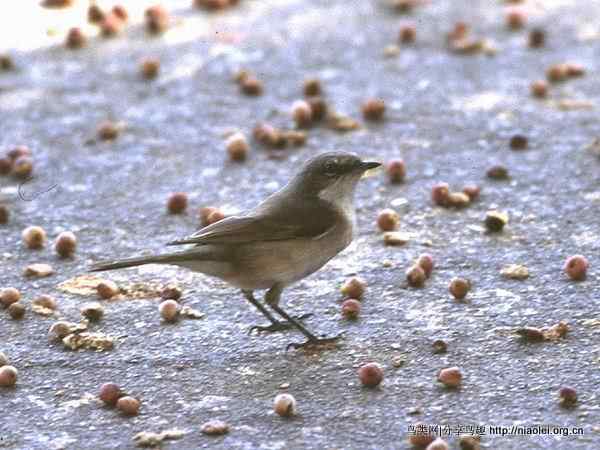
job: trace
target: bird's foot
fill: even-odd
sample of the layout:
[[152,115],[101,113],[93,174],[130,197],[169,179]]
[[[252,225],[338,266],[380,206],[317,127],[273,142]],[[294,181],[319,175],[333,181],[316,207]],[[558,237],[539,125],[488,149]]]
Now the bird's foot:
[[290,348],[297,349],[312,350],[322,346],[327,346],[332,344],[336,344],[339,339],[342,338],[344,333],[341,333],[333,337],[309,339],[302,343],[290,343],[286,348],[287,352]]
[[[287,330],[291,329],[295,327],[291,322],[285,321],[278,321],[266,326],[258,326],[260,325],[253,326],[249,329],[248,334],[250,334],[254,331],[261,332],[274,332]],[[292,317],[296,320],[300,321],[312,316],[312,313],[307,313],[300,316]]]

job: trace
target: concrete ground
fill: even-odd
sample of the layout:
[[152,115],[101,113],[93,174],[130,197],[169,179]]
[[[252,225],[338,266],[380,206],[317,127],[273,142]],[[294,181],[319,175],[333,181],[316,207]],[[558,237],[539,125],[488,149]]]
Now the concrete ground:
[[[62,44],[67,27],[85,23],[85,1],[65,11],[43,11],[30,2],[3,8],[2,42],[14,57],[16,71],[0,73],[0,150],[26,143],[33,151],[35,179],[21,187],[26,201],[20,198],[13,177],[0,177],[2,193],[12,215],[9,224],[0,226],[0,287],[14,286],[22,292],[26,306],[40,293],[54,295],[60,304],[55,318],[32,313],[17,322],[0,310],[0,349],[20,371],[16,389],[0,388],[0,449],[134,449],[133,435],[141,431],[184,430],[183,438],[163,444],[172,449],[406,449],[409,424],[484,426],[483,449],[600,449],[599,346],[600,159],[589,146],[600,134],[599,108],[600,1],[527,1],[529,21],[524,31],[509,31],[504,24],[504,4],[486,1],[432,1],[403,16],[379,1],[299,0],[265,1],[243,0],[233,9],[213,14],[191,8],[188,0],[164,2],[177,21],[162,38],[147,37],[141,25],[144,8],[154,2],[130,1],[131,21],[123,35],[110,40],[94,38],[81,51],[68,51]],[[234,289],[217,280],[171,267],[150,266],[104,274],[129,290],[177,281],[183,289],[183,303],[201,311],[205,318],[161,324],[156,294],[104,302],[105,318],[92,328],[117,338],[114,349],[103,352],[67,350],[45,338],[56,317],[79,321],[79,306],[98,297],[59,290],[59,284],[85,274],[88,266],[97,260],[165,250],[165,242],[191,233],[198,227],[197,208],[216,204],[230,213],[248,208],[283,185],[305,160],[325,150],[344,150],[384,161],[401,156],[407,164],[407,182],[392,186],[382,172],[361,182],[356,196],[360,232],[351,246],[321,270],[284,292],[283,303],[293,313],[314,312],[305,324],[323,334],[347,333],[337,349],[311,353],[284,350],[288,343],[301,339],[297,332],[247,336],[248,327],[265,322]],[[289,106],[302,95],[302,81],[311,75],[322,79],[329,104],[362,122],[361,130],[341,134],[321,126],[310,130],[306,146],[273,153],[254,143],[247,162],[228,163],[222,141],[232,129],[249,134],[259,120],[290,128]],[[27,250],[21,242],[21,231],[28,225],[44,226],[51,242],[61,230],[73,230],[79,241],[75,259],[58,260],[50,244],[42,251]],[[455,55],[446,50],[445,34],[459,19],[472,25],[475,34],[492,40],[497,54]],[[435,181],[447,181],[455,190],[472,181],[482,187],[481,199],[460,212],[433,206],[429,192]],[[583,64],[587,75],[551,87],[548,100],[532,99],[528,86],[552,64],[567,61]],[[126,419],[94,399],[102,382],[116,382],[142,401],[140,415]],[[339,285],[355,273],[369,283],[360,319],[354,323],[341,319]],[[401,213],[401,229],[412,237],[404,247],[385,247],[375,224],[376,212],[389,206]],[[490,434],[489,426],[583,427],[584,435],[499,436]],[[557,342],[523,343],[513,331],[522,326],[550,326],[566,321],[571,331]],[[433,254],[437,267],[423,289],[408,288],[403,273],[422,251]],[[242,97],[231,76],[239,68],[251,69],[264,83],[264,96]],[[586,282],[572,282],[561,272],[565,258],[582,253],[592,262]],[[356,368],[372,360],[385,367],[385,380],[378,389],[361,388]],[[380,124],[364,124],[359,105],[371,95],[386,100],[386,119]],[[384,47],[394,43],[403,20],[416,24],[417,43],[403,46],[396,56],[384,56]],[[298,416],[284,420],[271,412],[274,395],[286,391],[297,397]],[[492,207],[510,213],[510,223],[501,234],[485,234],[481,220]],[[438,369],[458,365],[464,376],[460,390],[446,390],[435,381]],[[465,303],[453,301],[446,286],[453,276],[469,277],[474,286]],[[166,215],[165,200],[175,190],[190,194],[189,213],[180,216]],[[96,140],[96,126],[105,118],[123,123],[123,133],[111,143]],[[154,82],[140,80],[139,60],[149,56],[160,58],[162,72]],[[219,438],[202,435],[199,426],[213,417],[230,423],[231,432]],[[24,279],[23,267],[36,262],[49,262],[57,272],[48,278]],[[580,400],[574,409],[561,409],[556,392],[564,385],[576,387]],[[527,31],[536,25],[547,30],[547,46],[536,50],[526,47]],[[525,264],[532,275],[522,282],[501,277],[500,270],[508,264]],[[506,182],[486,179],[487,168],[505,164],[511,176]],[[514,133],[529,137],[529,149],[512,151],[507,143]],[[447,354],[433,354],[431,343],[440,338],[448,343]],[[453,449],[459,448],[456,436],[445,436]]]

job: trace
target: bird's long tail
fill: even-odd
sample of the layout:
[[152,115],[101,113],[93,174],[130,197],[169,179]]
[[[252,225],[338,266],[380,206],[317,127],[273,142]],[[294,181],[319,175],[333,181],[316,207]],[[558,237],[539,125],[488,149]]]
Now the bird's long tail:
[[193,250],[157,255],[127,258],[121,260],[100,262],[92,265],[88,270],[92,272],[111,270],[138,266],[148,264],[176,264],[180,262],[194,260],[211,260],[213,255],[208,248],[199,248]]

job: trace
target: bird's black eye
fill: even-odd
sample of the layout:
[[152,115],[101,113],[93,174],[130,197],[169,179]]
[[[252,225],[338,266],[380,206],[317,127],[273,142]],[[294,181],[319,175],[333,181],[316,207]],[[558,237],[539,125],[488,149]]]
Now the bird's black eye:
[[337,161],[327,161],[324,166],[324,174],[329,177],[333,177],[337,175],[338,171],[338,166],[336,162]]

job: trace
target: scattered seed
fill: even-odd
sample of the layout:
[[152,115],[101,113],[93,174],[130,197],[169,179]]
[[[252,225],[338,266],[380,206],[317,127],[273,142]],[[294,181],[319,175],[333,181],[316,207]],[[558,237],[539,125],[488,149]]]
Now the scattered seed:
[[537,80],[533,82],[532,83],[530,87],[531,95],[537,98],[546,98],[548,93],[548,85],[546,81],[544,80]]
[[75,251],[77,244],[77,240],[75,234],[69,231],[67,231],[59,234],[55,241],[54,247],[57,254],[64,258],[72,257]]
[[4,308],[8,308],[12,304],[18,302],[21,298],[21,293],[15,288],[10,287],[0,290],[0,303]]
[[25,306],[20,302],[18,302],[11,304],[8,308],[8,312],[11,318],[17,320],[21,319],[24,317],[26,310]]
[[97,24],[101,23],[104,19],[105,18],[105,14],[101,8],[96,4],[91,4],[88,8],[87,14],[87,18],[88,22],[93,24]]
[[156,78],[158,76],[160,68],[160,60],[156,58],[144,58],[141,62],[140,67],[140,71],[143,78],[147,80],[151,80]]
[[159,312],[162,318],[167,322],[175,322],[179,316],[180,310],[180,305],[174,300],[163,300],[159,305]]
[[461,385],[462,379],[462,373],[458,367],[451,367],[449,368],[445,368],[440,370],[438,374],[438,381],[445,385],[446,387],[451,388],[456,388]]
[[167,202],[167,209],[170,214],[182,214],[186,210],[188,203],[188,197],[186,193],[182,192],[177,192],[171,194]]
[[529,278],[529,271],[527,267],[523,265],[514,264],[510,264],[510,265],[503,267],[500,272],[502,276],[509,279],[522,280]]
[[382,381],[384,377],[384,373],[383,369],[379,364],[375,363],[368,363],[361,366],[358,370],[358,376],[363,386],[370,387],[375,387],[379,385]]
[[568,71],[568,66],[565,64],[556,64],[551,66],[546,70],[546,74],[547,80],[554,83],[563,81],[567,80],[569,76]]
[[433,258],[430,254],[424,253],[417,258],[416,265],[420,267],[424,272],[427,279],[431,276],[434,266]]
[[564,270],[567,275],[573,280],[578,281],[582,281],[586,279],[587,271],[589,264],[588,259],[581,255],[575,255],[568,258],[567,259],[564,265]]
[[517,135],[512,136],[509,143],[511,149],[516,150],[522,150],[527,148],[528,146],[528,140],[526,136],[521,135],[517,134]]
[[381,211],[378,215],[377,220],[377,224],[381,231],[393,231],[397,229],[399,225],[400,218],[397,212],[393,210],[388,208]]
[[49,295],[43,294],[41,295],[40,295],[32,301],[32,305],[41,307],[54,311],[57,307],[57,303],[55,298]]
[[254,77],[248,74],[242,81],[241,79],[240,88],[242,93],[249,96],[257,96],[263,94],[263,85],[261,81]]
[[376,98],[368,99],[362,106],[362,110],[363,116],[366,120],[375,121],[382,120],[386,109],[384,100]]
[[416,29],[414,24],[405,24],[400,27],[398,39],[401,43],[413,43],[416,39]]
[[529,32],[529,37],[528,44],[530,48],[539,48],[544,46],[545,44],[546,35],[544,30],[540,28],[534,28]]
[[490,232],[501,232],[509,220],[508,214],[503,212],[497,211],[488,211],[484,220],[485,228]]
[[104,402],[107,406],[116,406],[117,402],[124,394],[118,385],[114,383],[104,383],[100,388],[99,396],[100,400]]
[[0,70],[5,71],[13,70],[15,66],[12,57],[8,55],[0,55]]
[[414,431],[409,434],[408,442],[414,447],[419,448],[425,448],[435,440],[435,436],[430,433],[428,425],[420,422],[414,424]]
[[385,245],[394,246],[399,246],[404,245],[409,242],[410,236],[406,233],[393,231],[391,232],[384,232],[383,236],[383,240]]
[[455,277],[450,281],[449,286],[449,292],[453,295],[455,299],[459,300],[463,300],[465,298],[471,287],[470,281],[466,279]]
[[307,101],[310,106],[311,110],[311,116],[314,121],[320,121],[327,116],[327,110],[328,110],[326,101],[321,97],[310,97]]
[[23,156],[16,159],[13,164],[12,170],[12,174],[17,177],[22,179],[29,178],[33,171],[33,160],[27,156]]
[[448,206],[459,209],[467,207],[470,203],[470,197],[463,192],[451,192],[448,197]]
[[170,19],[169,14],[165,8],[161,5],[155,5],[146,9],[144,14],[145,20],[146,29],[149,33],[154,34],[158,34],[162,33],[168,29],[170,23]]
[[115,296],[120,293],[118,286],[113,281],[105,280],[100,282],[97,286],[97,292],[100,297],[104,299],[109,299]]
[[459,445],[461,450],[480,450],[480,435],[464,435],[459,437]]
[[218,207],[207,206],[209,207],[204,207],[200,208],[199,213],[199,218],[202,226],[207,226],[214,222],[209,222],[209,216],[210,218],[211,214],[218,211]]
[[488,169],[486,173],[487,177],[492,179],[499,180],[505,180],[509,178],[509,175],[508,170],[505,166],[499,165],[495,165]]
[[361,305],[359,301],[355,299],[347,299],[342,303],[341,308],[341,312],[343,317],[350,320],[356,320],[360,314],[361,309]]
[[424,285],[426,278],[425,271],[421,267],[417,265],[412,265],[406,272],[406,277],[408,284],[412,287],[421,287]]
[[539,342],[545,340],[545,337],[543,332],[541,329],[532,327],[523,327],[515,331],[520,337],[527,341],[534,342]]
[[10,158],[6,157],[2,157],[4,158],[0,158],[0,175],[9,175],[12,170],[13,162]]
[[123,5],[114,5],[112,9],[112,13],[122,21],[125,22],[127,21],[129,16],[127,11]]
[[577,402],[577,393],[575,389],[571,387],[565,386],[560,388],[559,393],[560,404],[562,407],[569,408],[574,406]]
[[86,303],[88,304],[83,305],[80,311],[83,317],[93,322],[98,321],[103,317],[104,313],[104,309],[102,305],[96,302]]
[[315,78],[311,78],[313,79],[308,79],[304,81],[303,90],[305,97],[316,97],[322,95],[322,89],[320,81]]
[[404,161],[401,159],[394,159],[389,161],[386,165],[386,173],[390,182],[395,183],[399,183],[404,181],[406,174],[406,167]]
[[4,205],[0,205],[0,224],[4,224],[8,223],[10,215],[8,208]]
[[55,272],[51,265],[41,263],[32,264],[27,266],[24,270],[24,276],[29,277],[46,277],[51,275]]
[[162,290],[160,295],[163,300],[174,300],[176,301],[180,299],[182,295],[182,290],[177,285],[173,284],[170,284],[165,287]]
[[279,416],[284,417],[290,417],[296,415],[296,401],[294,397],[290,394],[286,393],[282,393],[277,395],[274,400],[273,406],[274,410]]
[[509,29],[516,30],[521,29],[526,25],[527,17],[524,10],[520,8],[508,8],[506,16],[506,23]]
[[105,121],[100,123],[97,130],[98,138],[105,141],[108,140],[113,140],[117,138],[120,132],[120,128],[116,123],[109,121]]
[[75,27],[70,29],[67,35],[65,43],[66,47],[70,49],[79,49],[85,46],[87,39],[80,28]]
[[449,450],[449,447],[446,441],[438,437],[426,447],[426,450]]
[[122,32],[124,25],[122,20],[117,16],[113,12],[104,16],[104,19],[100,23],[100,31],[102,36],[106,38],[114,37],[118,34]]
[[9,361],[6,355],[2,352],[0,352],[0,367],[2,367],[9,364]]
[[234,161],[239,162],[246,160],[249,150],[249,145],[247,140],[244,134],[240,132],[236,132],[227,138],[225,142],[225,146],[230,159],[230,160]]
[[433,353],[436,354],[443,354],[447,352],[447,345],[445,341],[441,340],[435,340],[432,345]]
[[350,298],[355,299],[362,299],[363,296],[366,290],[366,283],[362,278],[354,277],[347,280],[342,286],[340,290],[343,295]]
[[130,416],[136,416],[139,412],[140,405],[140,401],[130,396],[123,396],[118,399],[116,403],[116,408],[120,411],[125,415]]
[[432,200],[436,205],[441,206],[448,206],[450,193],[449,188],[449,184],[442,182],[434,185],[431,192],[431,196]]
[[16,368],[12,366],[8,365],[3,365],[5,366],[0,367],[0,387],[12,387],[16,384],[18,376],[18,372]]
[[204,423],[201,427],[201,433],[208,435],[222,435],[227,434],[230,430],[230,426],[225,422],[218,420],[211,420]]
[[311,124],[312,120],[312,110],[310,105],[307,101],[303,100],[297,100],[293,102],[291,109],[291,114],[294,121],[298,127],[303,128],[307,127]]

